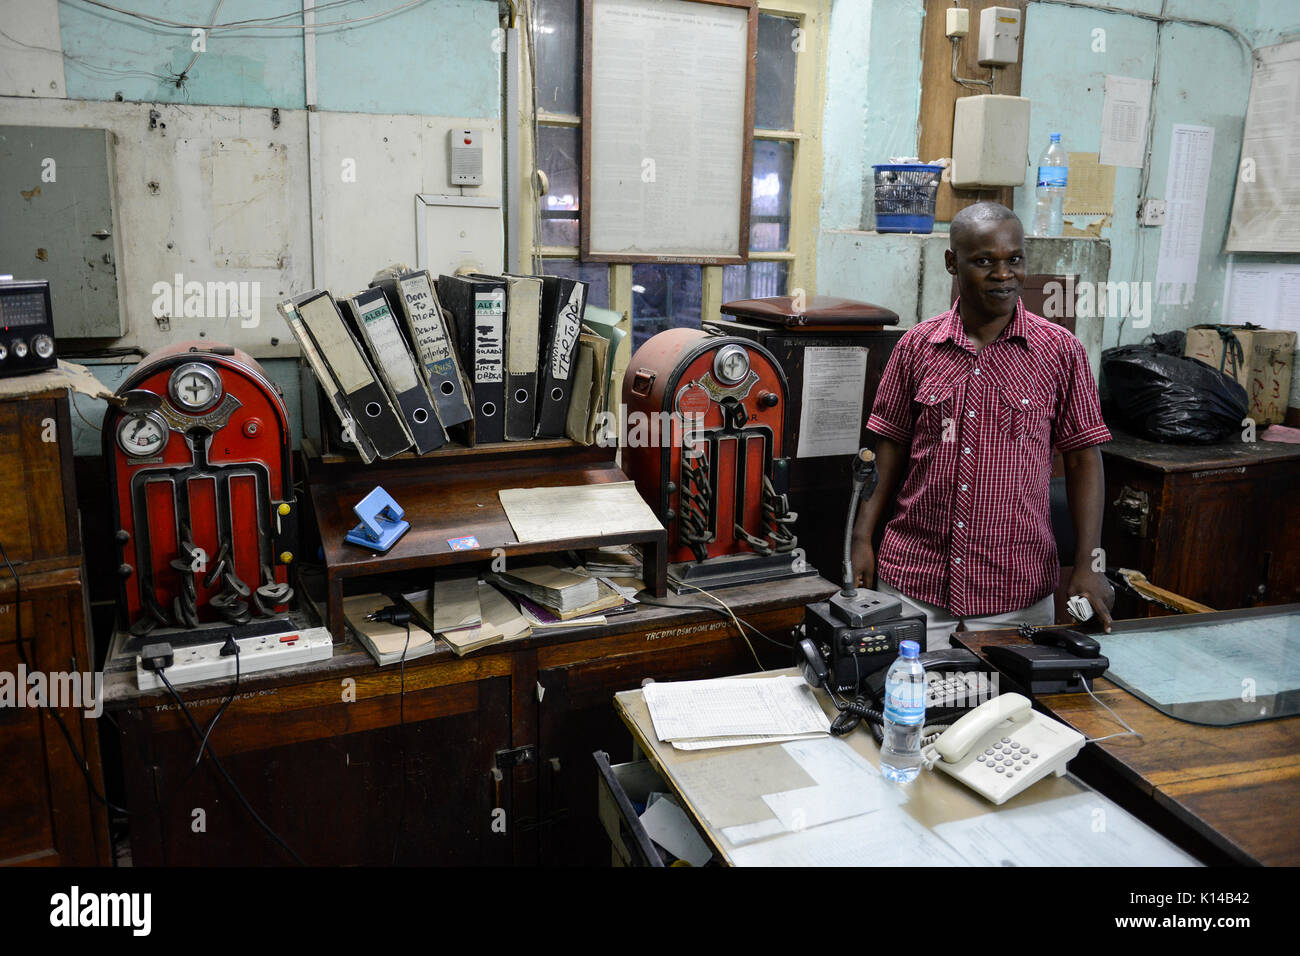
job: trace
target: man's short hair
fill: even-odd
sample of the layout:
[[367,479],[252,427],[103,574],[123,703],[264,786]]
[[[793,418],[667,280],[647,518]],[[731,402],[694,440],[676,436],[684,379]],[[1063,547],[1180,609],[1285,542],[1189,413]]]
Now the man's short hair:
[[949,233],[950,237],[950,247],[955,253],[958,244],[978,223],[997,222],[1012,220],[1020,225],[1020,221],[1013,211],[1000,203],[985,201],[968,206],[958,211],[951,221]]

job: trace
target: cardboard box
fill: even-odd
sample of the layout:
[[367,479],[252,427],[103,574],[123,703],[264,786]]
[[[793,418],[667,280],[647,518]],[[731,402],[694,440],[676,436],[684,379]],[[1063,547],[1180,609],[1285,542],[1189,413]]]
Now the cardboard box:
[[[1284,422],[1288,405],[1297,334],[1292,331],[1253,329],[1241,326],[1198,325],[1188,329],[1184,356],[1195,358],[1231,376],[1246,389],[1250,402],[1250,415],[1258,427]],[[1231,329],[1231,339],[1236,341],[1240,349],[1229,349],[1229,341],[1220,334],[1220,329]]]

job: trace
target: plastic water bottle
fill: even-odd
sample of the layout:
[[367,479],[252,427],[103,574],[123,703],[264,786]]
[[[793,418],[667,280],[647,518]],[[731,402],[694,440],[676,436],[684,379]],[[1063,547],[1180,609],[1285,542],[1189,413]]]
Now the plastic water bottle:
[[1060,237],[1063,230],[1063,208],[1068,178],[1068,160],[1066,152],[1060,143],[1060,133],[1051,133],[1049,146],[1040,156],[1037,169],[1036,208],[1032,235],[1038,236]]
[[886,677],[884,704],[884,738],[881,749],[880,770],[885,777],[903,783],[910,782],[918,775],[922,761],[921,740],[925,716],[925,672],[918,658],[919,646],[916,641],[901,641],[900,655],[890,667]]

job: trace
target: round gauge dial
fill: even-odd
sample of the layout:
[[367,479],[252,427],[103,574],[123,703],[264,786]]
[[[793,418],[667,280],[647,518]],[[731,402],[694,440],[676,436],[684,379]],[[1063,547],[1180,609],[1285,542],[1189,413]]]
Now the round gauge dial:
[[715,376],[723,383],[729,385],[735,385],[742,381],[748,372],[750,367],[749,359],[747,351],[743,346],[735,344],[729,344],[720,349],[715,359],[713,368]]
[[168,391],[173,402],[187,411],[200,411],[213,405],[222,395],[221,379],[215,370],[209,366],[201,363],[187,363],[176,369],[169,378]]
[[167,442],[168,434],[168,426],[157,412],[131,413],[123,417],[117,428],[117,442],[122,451],[129,456],[139,458],[155,456],[161,452]]
[[54,354],[54,344],[53,340],[49,335],[43,334],[38,334],[32,341],[32,346],[37,356],[42,359],[47,359]]

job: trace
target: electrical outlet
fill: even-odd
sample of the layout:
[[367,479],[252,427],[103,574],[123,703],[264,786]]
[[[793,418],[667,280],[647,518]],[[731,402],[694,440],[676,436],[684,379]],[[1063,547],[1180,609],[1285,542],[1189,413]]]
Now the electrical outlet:
[[1139,213],[1140,224],[1144,226],[1163,226],[1166,221],[1166,201],[1155,199],[1147,199],[1140,204]]
[[946,35],[950,38],[954,38],[967,36],[969,32],[969,10],[964,8],[949,8],[946,12]]

